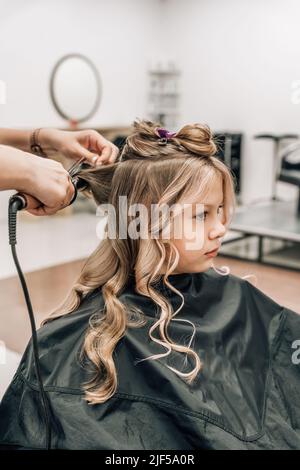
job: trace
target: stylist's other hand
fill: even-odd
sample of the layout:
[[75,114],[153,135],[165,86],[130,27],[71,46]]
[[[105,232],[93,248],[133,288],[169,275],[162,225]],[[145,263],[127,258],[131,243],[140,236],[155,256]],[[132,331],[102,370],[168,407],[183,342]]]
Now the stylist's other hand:
[[66,157],[74,160],[78,160],[84,157],[88,163],[94,166],[113,163],[116,161],[119,151],[118,147],[106,139],[95,130],[65,131],[43,128],[40,133],[41,146],[44,142],[46,147],[49,147],[61,153]]

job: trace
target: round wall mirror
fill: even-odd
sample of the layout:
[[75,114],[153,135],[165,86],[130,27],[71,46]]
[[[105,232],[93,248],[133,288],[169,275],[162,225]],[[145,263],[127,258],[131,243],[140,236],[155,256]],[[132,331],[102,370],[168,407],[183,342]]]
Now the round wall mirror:
[[56,64],[52,72],[50,82],[50,89],[51,99],[57,112],[63,118],[68,120],[72,127],[87,120],[93,116],[99,107],[101,96],[101,81],[98,71],[92,62],[86,57],[80,54],[70,54],[61,58]]

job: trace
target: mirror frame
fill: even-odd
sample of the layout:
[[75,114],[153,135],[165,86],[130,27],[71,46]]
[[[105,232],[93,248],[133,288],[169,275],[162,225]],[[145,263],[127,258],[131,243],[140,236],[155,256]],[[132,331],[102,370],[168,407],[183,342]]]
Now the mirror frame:
[[[53,69],[51,74],[50,81],[50,94],[52,102],[55,108],[59,115],[70,122],[81,123],[89,119],[94,115],[98,108],[100,103],[102,93],[102,85],[99,73],[97,69],[91,60],[82,54],[78,53],[71,53],[64,56],[58,60]],[[86,62],[91,68],[94,74],[96,80],[97,92],[95,103],[90,112],[83,117],[78,119],[67,115],[62,109],[59,105],[55,96],[55,92],[54,88],[55,80],[56,73],[57,73],[61,64],[71,58],[79,58]]]

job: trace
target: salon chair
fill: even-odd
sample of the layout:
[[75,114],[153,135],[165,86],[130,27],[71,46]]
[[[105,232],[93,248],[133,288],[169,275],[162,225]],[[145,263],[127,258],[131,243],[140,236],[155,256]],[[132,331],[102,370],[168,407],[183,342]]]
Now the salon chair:
[[[272,172],[273,176],[272,185],[272,200],[274,201],[278,200],[276,193],[276,183],[278,180],[290,183],[291,184],[295,184],[295,179],[288,174],[283,173],[282,178],[281,177],[282,168],[280,168],[280,161],[279,163],[280,155],[280,148],[283,143],[290,140],[299,139],[299,135],[295,134],[284,134],[280,135],[270,134],[259,134],[254,136],[255,139],[264,139],[273,141],[274,145],[273,158],[273,165]],[[296,184],[300,187],[300,182]],[[298,211],[299,213],[299,206]]]
[[283,142],[296,139],[300,141],[300,136],[296,134],[285,134],[281,135],[267,134],[261,134],[253,136],[256,139],[266,139],[274,141],[273,164],[273,181],[272,200],[278,200],[276,194],[276,182],[280,181],[294,185],[299,188],[299,193],[297,207],[297,214],[300,218],[300,170],[297,165],[294,166],[286,162],[285,158],[282,158],[280,163],[280,147]]

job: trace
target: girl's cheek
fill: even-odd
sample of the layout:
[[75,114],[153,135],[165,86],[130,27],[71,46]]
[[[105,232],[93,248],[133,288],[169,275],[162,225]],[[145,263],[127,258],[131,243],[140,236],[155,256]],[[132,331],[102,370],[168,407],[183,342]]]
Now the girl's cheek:
[[205,222],[200,222],[195,219],[187,218],[180,221],[179,218],[174,224],[171,233],[172,240],[176,243],[176,245],[182,252],[197,251],[197,252],[201,251],[205,252],[206,247],[207,231]]
[[205,236],[203,232],[199,232],[195,233],[192,232],[191,237],[187,238],[185,238],[185,250],[188,251],[197,251],[198,253],[205,250]]

